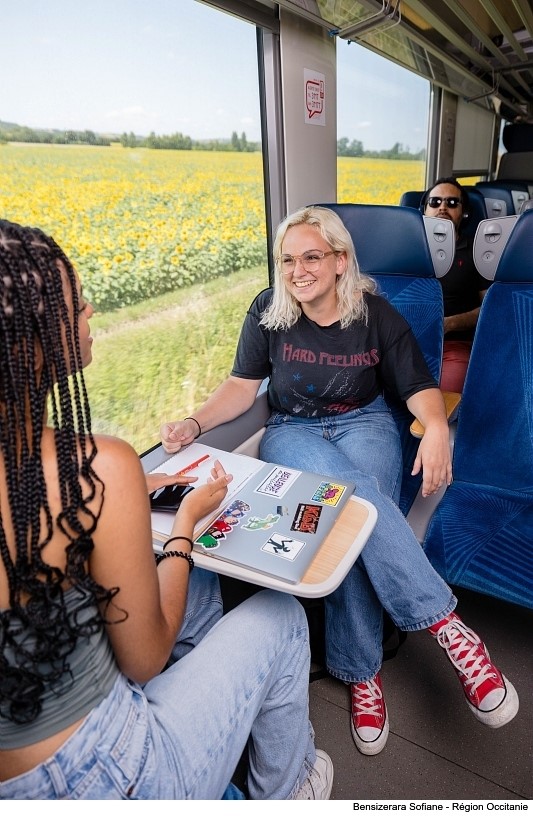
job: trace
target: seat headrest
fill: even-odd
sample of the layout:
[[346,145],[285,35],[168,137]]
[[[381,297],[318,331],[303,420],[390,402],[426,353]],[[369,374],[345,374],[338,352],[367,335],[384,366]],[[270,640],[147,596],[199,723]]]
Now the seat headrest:
[[533,125],[526,123],[514,123],[505,126],[502,133],[502,141],[507,151],[511,153],[533,151]]
[[424,191],[408,191],[403,193],[399,202],[400,206],[404,206],[419,209],[420,207],[422,196],[424,195]]
[[[393,275],[414,277],[436,277],[426,235],[423,216],[419,211],[412,208],[386,205],[347,204],[327,203],[319,205],[328,207],[337,213],[345,225],[353,240],[357,258],[361,272],[370,275]],[[433,222],[440,219],[427,219]]]
[[517,215],[511,215],[498,218],[492,218],[481,221],[478,226],[474,239],[473,250],[474,263],[479,273],[488,280],[494,280],[498,266],[507,242],[517,220]]
[[[472,185],[467,185],[462,187],[468,197],[468,210],[460,226],[461,237],[465,237],[469,242],[472,241],[478,224],[482,220],[488,217],[484,196],[478,188]],[[400,206],[420,209],[422,199],[426,191],[407,191],[402,194],[400,201]]]
[[445,219],[423,216],[425,231],[436,277],[441,278],[445,276],[449,270],[453,262],[455,251],[455,230],[452,222]]
[[519,212],[520,215],[529,210],[533,209],[533,198],[529,198],[525,200],[522,202]]
[[517,214],[522,204],[529,196],[528,185],[517,181],[505,181],[497,180],[493,182],[477,182],[476,187],[480,189],[484,197],[487,210],[487,217],[496,217],[508,215]]
[[517,218],[512,233],[507,242],[496,272],[495,280],[518,283],[533,282],[533,209],[528,209]]
[[493,218],[480,222],[475,236],[473,249],[475,266],[481,275],[489,280],[517,283],[533,281],[533,253],[530,249],[533,245],[533,206],[518,216],[509,216],[501,218]]

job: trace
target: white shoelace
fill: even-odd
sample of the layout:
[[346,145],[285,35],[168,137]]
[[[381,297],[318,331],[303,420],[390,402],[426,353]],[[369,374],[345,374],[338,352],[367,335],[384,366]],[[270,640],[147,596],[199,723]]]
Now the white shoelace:
[[381,702],[383,698],[381,690],[373,678],[366,682],[363,688],[359,688],[361,684],[354,684],[354,690],[352,694],[356,701],[355,705],[358,713],[370,715],[381,716],[382,712],[382,706]]
[[437,641],[441,647],[445,649],[453,665],[465,677],[465,683],[470,684],[472,694],[486,680],[490,678],[497,679],[487,651],[477,635],[460,621],[452,620],[440,629],[437,634]]

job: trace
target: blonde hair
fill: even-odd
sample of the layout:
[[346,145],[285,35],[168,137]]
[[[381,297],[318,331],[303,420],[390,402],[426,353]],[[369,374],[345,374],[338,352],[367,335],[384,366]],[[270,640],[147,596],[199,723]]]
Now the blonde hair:
[[302,312],[300,304],[285,285],[280,266],[281,248],[287,231],[293,226],[306,225],[316,227],[325,241],[329,244],[334,252],[345,253],[347,264],[345,272],[337,276],[336,291],[341,327],[345,328],[355,321],[367,322],[368,310],[364,298],[357,295],[363,292],[375,293],[377,286],[373,279],[360,273],[351,236],[338,215],[328,207],[310,206],[298,210],[284,219],[278,227],[274,241],[273,252],[275,264],[275,275],[273,299],[261,317],[260,324],[271,330],[286,330],[297,322]]

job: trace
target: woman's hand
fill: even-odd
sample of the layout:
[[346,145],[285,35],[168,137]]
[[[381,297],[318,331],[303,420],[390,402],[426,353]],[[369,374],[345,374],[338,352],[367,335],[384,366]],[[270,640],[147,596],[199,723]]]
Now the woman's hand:
[[439,423],[425,428],[424,436],[422,437],[412,471],[412,475],[416,475],[422,470],[423,477],[422,486],[422,496],[426,497],[435,493],[444,485],[449,485],[452,480],[452,469],[450,452],[449,431],[447,424]]
[[422,471],[423,478],[422,485],[422,496],[426,497],[435,493],[444,485],[449,485],[452,480],[452,470],[449,437],[449,430],[442,393],[438,388],[429,388],[416,393],[407,400],[407,407],[421,423],[425,430],[419,446],[412,470],[412,475],[416,475]]
[[198,486],[184,497],[177,512],[175,525],[187,519],[193,526],[203,517],[213,511],[220,505],[227,493],[227,486],[232,479],[232,475],[227,474],[219,461],[215,459],[215,464],[211,471],[211,477],[206,484]]
[[193,420],[187,417],[187,419],[165,423],[160,426],[160,434],[162,445],[166,452],[171,453],[176,453],[184,446],[191,444],[198,437],[198,424]]
[[163,487],[174,485],[188,485],[193,482],[197,481],[198,477],[185,475],[160,473],[156,472],[157,473],[146,473],[145,476],[148,493],[150,494]]

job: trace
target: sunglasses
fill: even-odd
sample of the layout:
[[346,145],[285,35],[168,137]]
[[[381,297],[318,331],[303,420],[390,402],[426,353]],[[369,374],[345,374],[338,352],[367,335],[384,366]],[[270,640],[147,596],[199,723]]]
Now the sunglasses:
[[432,196],[427,199],[427,205],[431,208],[438,208],[444,202],[449,209],[455,209],[462,204],[462,199],[459,197],[446,197]]

